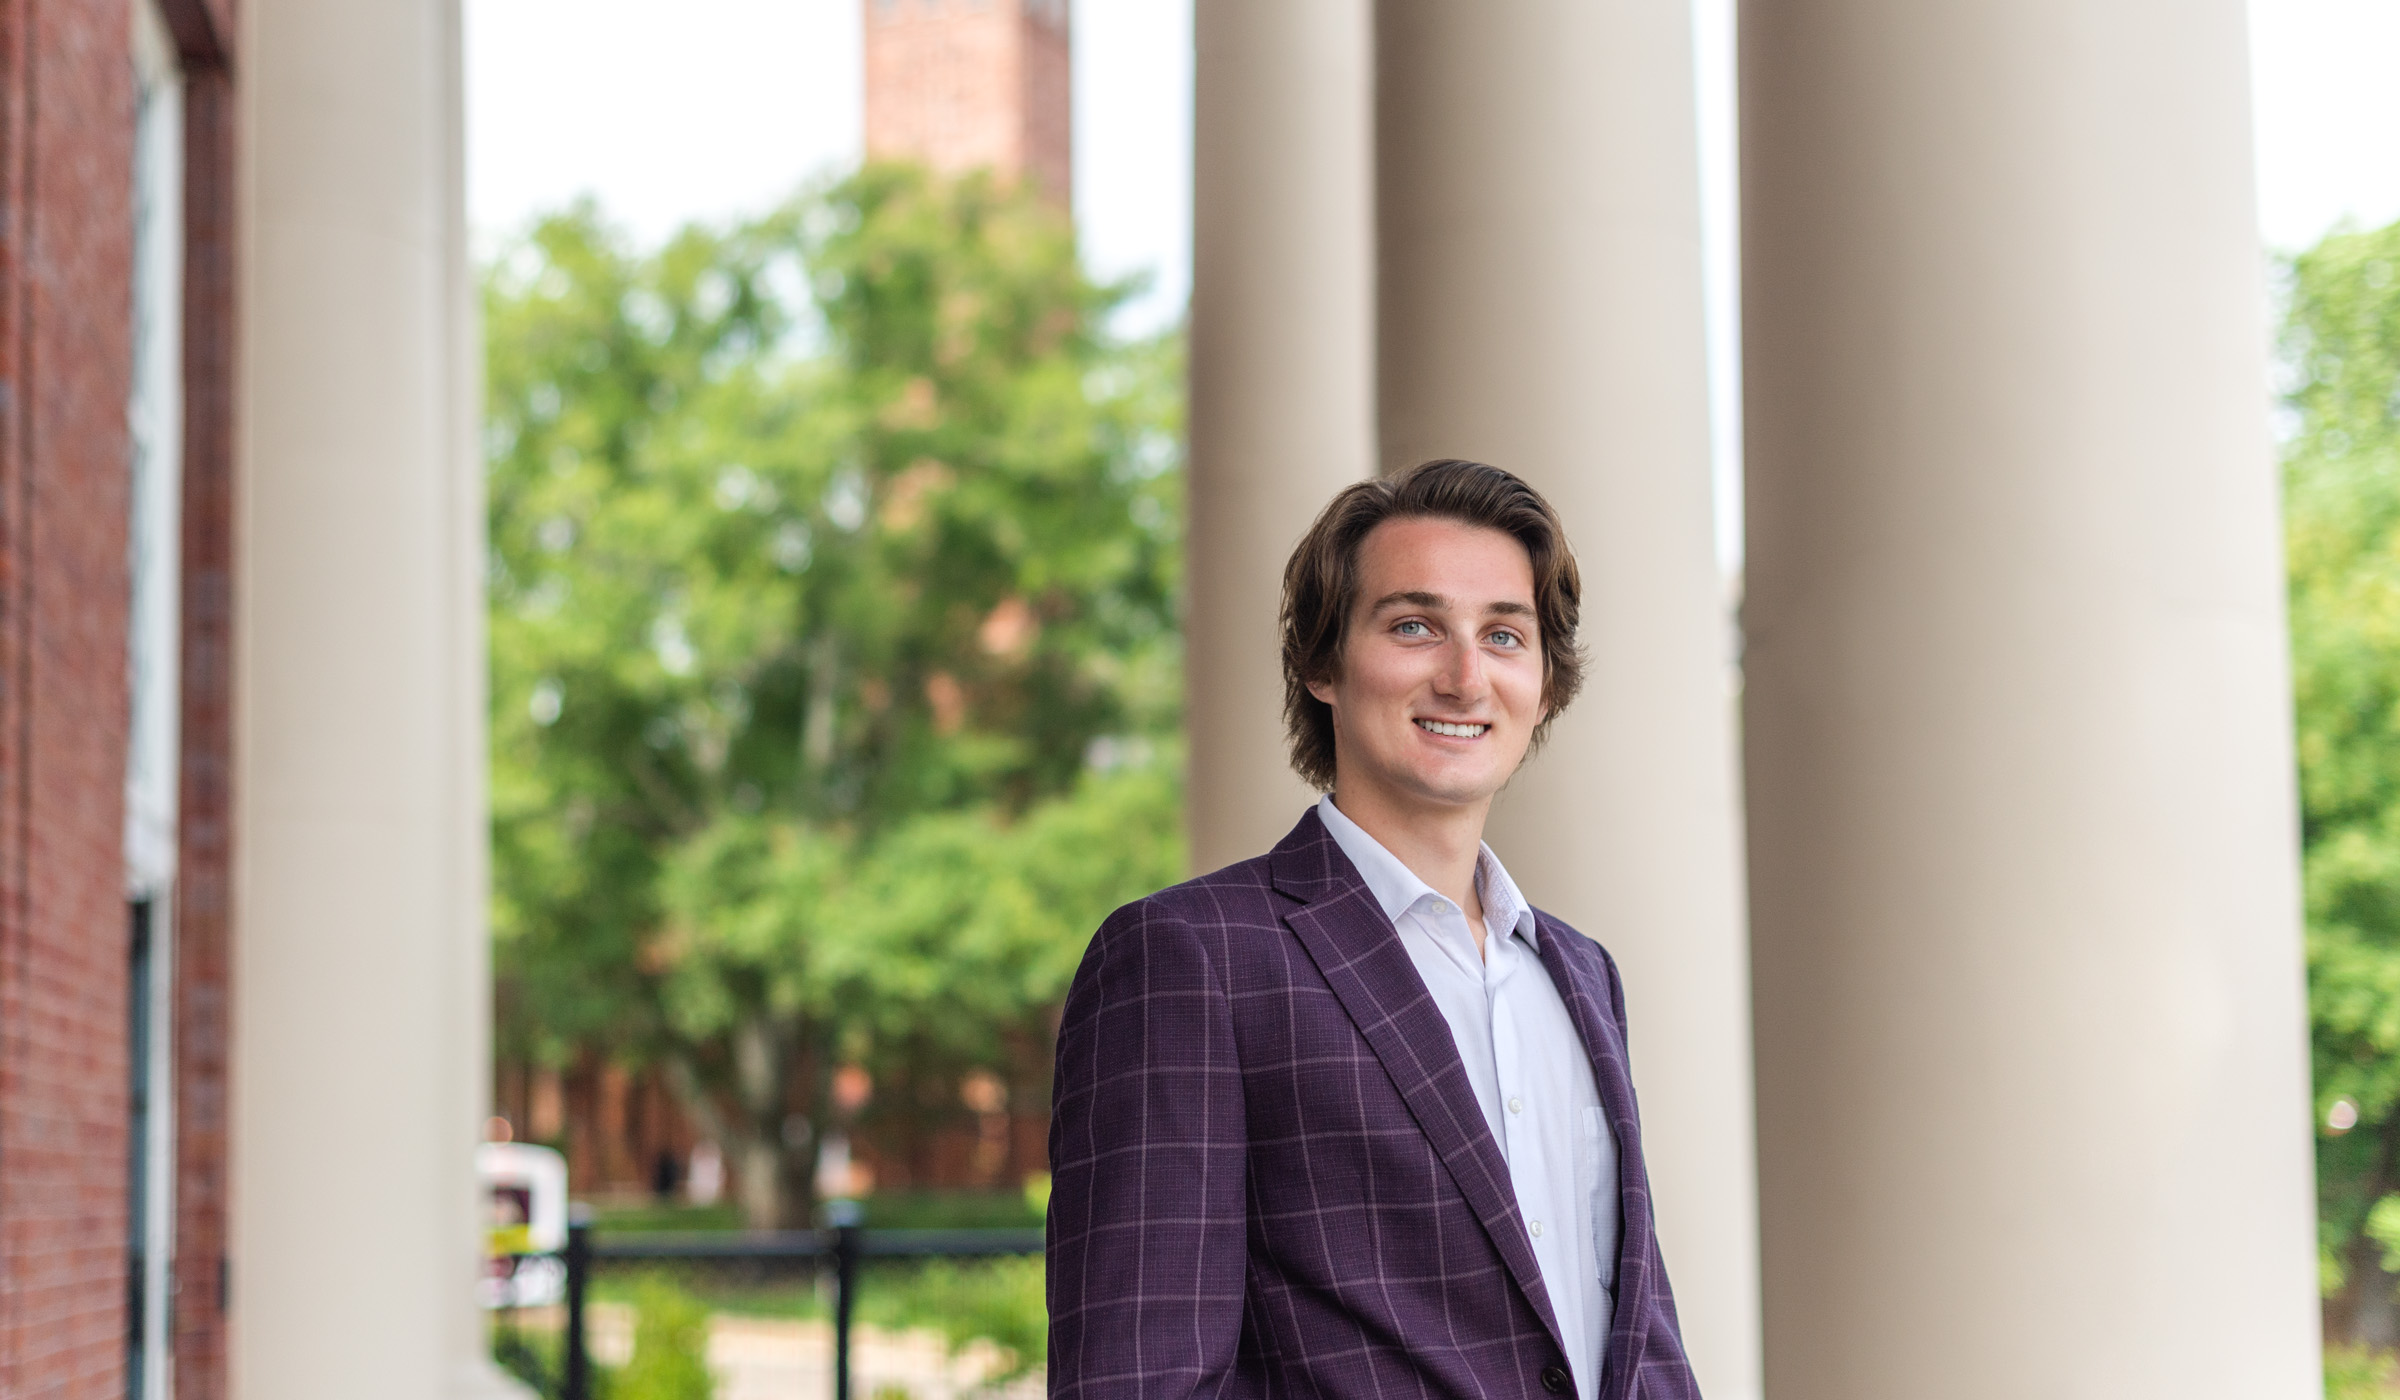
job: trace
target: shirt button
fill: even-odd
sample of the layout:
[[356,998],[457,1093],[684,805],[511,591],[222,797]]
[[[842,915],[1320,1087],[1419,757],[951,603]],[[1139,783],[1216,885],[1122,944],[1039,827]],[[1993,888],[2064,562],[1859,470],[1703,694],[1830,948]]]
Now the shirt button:
[[1513,1114],[1520,1114],[1523,1110],[1523,1102],[1521,1097],[1511,1096],[1507,1102],[1508,1110]]
[[1539,1376],[1541,1385],[1546,1392],[1553,1394],[1561,1394],[1569,1390],[1570,1378],[1564,1367],[1554,1365],[1544,1369]]
[[1530,1223],[1530,1232],[1532,1237],[1538,1239],[1543,1235],[1544,1228],[1542,1221],[1535,1220]]

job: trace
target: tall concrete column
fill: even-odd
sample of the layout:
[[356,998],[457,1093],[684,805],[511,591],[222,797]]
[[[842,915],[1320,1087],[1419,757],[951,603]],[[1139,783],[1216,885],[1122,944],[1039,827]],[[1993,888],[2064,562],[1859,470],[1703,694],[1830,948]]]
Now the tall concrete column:
[[1746,711],[1769,1391],[1780,1400],[2164,1396],[2259,1400],[2319,1394],[2291,719],[2246,91],[2244,8],[2238,0],[1759,0],[1741,9],[1749,500]]
[[1290,772],[1283,735],[1277,619],[1284,559],[1327,498],[1373,471],[1372,269],[1369,18],[1367,0],[1199,0],[1195,7],[1194,264],[1190,338],[1190,425],[1187,656],[1190,835],[1194,868],[1206,871],[1269,849],[1314,797]]
[[1730,628],[1713,549],[1691,10],[1678,0],[1599,6],[1580,0],[1382,0],[1377,23],[1380,426],[1385,470],[1439,455],[1484,459],[1525,475],[1561,510],[1582,567],[1589,676],[1584,693],[1495,808],[1491,840],[1531,898],[1607,944],[1622,965],[1661,1237],[1697,1372],[1708,1394],[1721,1400],[1759,1394],[1758,1292],[1749,1022],[1732,723]]
[[235,1390],[246,1397],[422,1397],[493,1390],[472,1298],[478,1249],[472,1156],[483,1111],[485,1037],[479,475],[474,453],[473,326],[463,239],[458,22],[455,0],[258,1],[246,6],[242,422],[237,581],[237,897],[231,1310]]

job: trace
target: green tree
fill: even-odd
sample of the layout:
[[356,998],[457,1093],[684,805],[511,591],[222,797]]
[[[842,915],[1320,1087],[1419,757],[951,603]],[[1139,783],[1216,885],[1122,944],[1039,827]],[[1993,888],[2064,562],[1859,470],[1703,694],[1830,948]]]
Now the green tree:
[[486,277],[497,946],[505,1049],[553,1061],[585,1050],[666,1067],[688,1107],[729,1150],[752,1224],[790,1223],[801,1213],[838,1063],[874,1070],[878,1112],[955,1112],[959,1072],[988,1066],[1025,1096],[1046,1095],[1049,1012],[1099,916],[1178,870],[1177,780],[1180,369],[1175,339],[1121,344],[1099,329],[1119,294],[1082,274],[1065,218],[1028,195],[979,177],[943,182],[906,167],[874,167],[759,220],[724,229],[688,228],[654,255],[637,254],[587,206],[544,221]]
[[2286,453],[2286,504],[2317,1122],[2321,1260],[2333,1335],[2351,1337],[2369,1312],[2390,1310],[2393,1283],[2386,1256],[2400,1238],[2400,1096],[2400,225],[2376,231],[2337,233],[2295,261],[2284,344],[2296,420]]

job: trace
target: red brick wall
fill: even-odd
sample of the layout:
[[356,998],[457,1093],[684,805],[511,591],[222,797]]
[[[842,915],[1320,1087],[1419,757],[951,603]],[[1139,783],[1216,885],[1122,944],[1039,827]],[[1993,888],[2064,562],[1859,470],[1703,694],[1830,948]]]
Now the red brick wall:
[[127,1155],[127,934],[122,845],[127,660],[131,175],[134,94],[126,0],[0,0],[0,1391],[10,1396],[109,1398],[123,1393]]
[[236,242],[235,93],[229,70],[233,18],[224,0],[168,0],[162,6],[185,64],[184,476],[180,794],[174,998],[176,1287],[172,1349],[177,1400],[222,1400],[228,1393],[226,1327],[232,1272],[227,1255],[230,1127],[228,1093],[231,1062],[233,632]]
[[1018,116],[1023,165],[1039,187],[1065,209],[1072,206],[1071,55],[1068,0],[1023,0],[1028,10],[1024,24]]
[[915,159],[946,173],[986,167],[1007,176],[1027,176],[1063,207],[1071,201],[1071,91],[1066,0],[863,0],[865,42],[865,140],[869,156]]

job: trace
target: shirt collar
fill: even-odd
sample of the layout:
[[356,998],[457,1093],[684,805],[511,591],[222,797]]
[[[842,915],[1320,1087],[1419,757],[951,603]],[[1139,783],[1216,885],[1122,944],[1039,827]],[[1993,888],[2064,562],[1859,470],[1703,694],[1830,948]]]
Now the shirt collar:
[[[1335,805],[1329,793],[1321,798],[1317,808],[1322,824],[1351,861],[1388,919],[1395,922],[1424,897],[1446,900]],[[1487,843],[1480,846],[1476,876],[1487,928],[1508,929],[1538,949],[1537,924],[1529,905]]]

